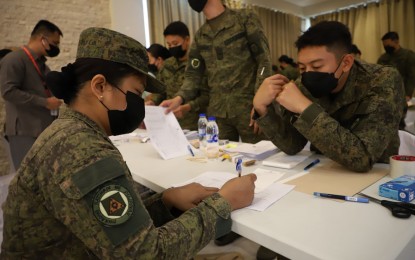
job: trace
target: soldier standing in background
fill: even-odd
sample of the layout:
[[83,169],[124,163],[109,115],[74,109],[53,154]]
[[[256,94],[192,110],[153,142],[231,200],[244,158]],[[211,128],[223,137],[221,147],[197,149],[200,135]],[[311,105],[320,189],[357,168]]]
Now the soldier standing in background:
[[300,76],[298,66],[294,61],[294,60],[286,55],[281,55],[278,60],[280,63],[280,74],[285,76],[286,77],[290,80],[295,80]]
[[382,38],[382,42],[386,53],[382,54],[379,58],[377,62],[379,64],[386,65],[390,65],[396,68],[399,72],[403,79],[405,89],[405,93],[407,101],[412,98],[415,87],[415,52],[411,50],[402,48],[399,42],[399,35],[395,32],[387,32]]
[[[165,92],[158,94],[152,94],[152,99],[150,102],[146,102],[147,105],[159,105],[163,100],[173,98],[183,83],[186,69],[188,63],[190,44],[191,44],[190,35],[188,28],[182,21],[176,21],[169,24],[164,31],[164,35],[167,45],[172,56],[166,60],[165,59],[164,65],[157,75],[157,79],[163,82],[166,86]],[[200,113],[205,113],[209,100],[209,91],[205,82],[201,86],[201,88],[195,99],[190,101],[185,104],[181,105],[173,111],[179,122],[182,129],[197,130],[197,124]]]
[[203,83],[203,78],[206,74],[209,91],[209,104],[207,112],[209,116],[215,116],[219,127],[220,138],[238,141],[241,136],[242,142],[255,143],[266,137],[255,133],[256,128],[251,120],[252,100],[256,91],[263,79],[272,74],[269,47],[260,22],[257,16],[251,10],[232,10],[223,5],[221,0],[189,0],[190,7],[198,12],[203,11],[207,21],[196,33],[190,50],[188,64],[183,85],[174,98],[162,102],[161,106],[168,107],[168,111],[174,111],[179,105],[190,101],[197,97]]
[[[4,100],[0,95],[0,176],[2,176],[6,175],[10,173],[10,156],[9,147],[7,142],[4,138],[5,133],[4,132],[5,121],[6,115],[5,104]],[[0,61],[4,56],[12,51],[11,49],[4,49],[0,50]]]
[[[399,39],[399,35],[395,32],[387,32],[382,38],[382,42],[386,53],[382,54],[379,58],[377,62],[379,64],[386,65],[390,65],[396,68],[399,72],[403,80],[405,91],[406,101],[408,101],[412,98],[415,87],[415,53],[409,49],[405,49],[400,46]],[[400,129],[403,130],[406,126],[405,119],[407,112],[407,106],[406,106],[400,122]]]

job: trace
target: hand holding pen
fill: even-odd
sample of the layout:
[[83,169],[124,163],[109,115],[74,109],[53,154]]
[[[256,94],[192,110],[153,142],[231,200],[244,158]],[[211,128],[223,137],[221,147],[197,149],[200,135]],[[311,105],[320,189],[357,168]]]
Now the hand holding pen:
[[240,158],[238,158],[236,164],[236,170],[238,174],[238,177],[241,177],[242,171],[242,159]]

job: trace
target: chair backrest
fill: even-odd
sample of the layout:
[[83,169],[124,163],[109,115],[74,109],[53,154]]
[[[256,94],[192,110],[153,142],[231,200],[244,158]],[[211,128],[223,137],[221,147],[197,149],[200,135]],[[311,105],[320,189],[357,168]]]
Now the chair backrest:
[[408,132],[399,130],[400,145],[399,150],[399,154],[402,155],[411,155],[415,156],[415,135],[412,134]]

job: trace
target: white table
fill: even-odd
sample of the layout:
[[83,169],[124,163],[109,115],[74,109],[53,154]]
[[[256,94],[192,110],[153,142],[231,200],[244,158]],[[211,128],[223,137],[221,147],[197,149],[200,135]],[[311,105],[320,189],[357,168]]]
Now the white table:
[[[395,219],[386,208],[374,203],[367,204],[347,202],[341,203],[328,199],[318,198],[296,191],[292,191],[287,195],[263,212],[258,212],[246,209],[239,210],[232,213],[233,225],[231,230],[253,241],[292,259],[365,260],[415,259],[415,215],[408,219]],[[194,177],[206,171],[222,171],[235,172],[234,166],[231,162],[211,161],[207,163],[190,162],[183,157],[169,160],[163,160],[149,143],[122,142],[118,147],[127,163],[133,176],[134,180],[158,192]],[[301,169],[313,159],[309,158],[295,169]],[[259,166],[257,162],[257,166],[244,169],[244,173]],[[376,190],[374,185],[368,192],[375,194]],[[294,174],[287,171],[286,178]]]

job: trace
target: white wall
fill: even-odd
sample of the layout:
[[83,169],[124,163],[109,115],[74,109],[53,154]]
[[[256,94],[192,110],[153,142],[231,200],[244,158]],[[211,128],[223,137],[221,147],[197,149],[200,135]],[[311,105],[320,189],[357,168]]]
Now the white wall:
[[111,19],[112,23],[111,26],[112,29],[127,35],[137,40],[145,46],[149,46],[147,10],[147,0],[110,0],[110,7]]

